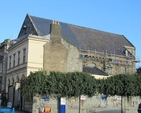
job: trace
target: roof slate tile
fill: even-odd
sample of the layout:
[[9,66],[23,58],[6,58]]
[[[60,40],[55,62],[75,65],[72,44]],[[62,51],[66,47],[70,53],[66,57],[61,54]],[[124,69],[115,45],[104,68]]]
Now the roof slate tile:
[[[61,22],[59,22],[61,26],[62,37],[80,49],[84,49],[88,50],[95,51],[95,50],[101,52],[111,53],[119,55],[124,55],[125,48],[123,47],[126,46],[134,47],[129,40],[128,40],[122,35],[120,35],[112,33],[102,31],[89,28],[87,28],[70,24],[65,23]],[[48,35],[50,32],[50,26],[52,22],[52,20],[41,18],[29,15],[32,20],[33,23],[37,30],[39,34],[37,34],[41,36]]]

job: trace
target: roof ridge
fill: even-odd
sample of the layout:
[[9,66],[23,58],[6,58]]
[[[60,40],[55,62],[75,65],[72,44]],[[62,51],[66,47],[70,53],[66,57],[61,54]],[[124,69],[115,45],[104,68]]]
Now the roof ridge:
[[[109,32],[97,29],[92,28],[79,25],[69,23],[60,21],[57,22],[61,23],[66,24],[78,27],[86,29],[94,30],[97,31],[110,34],[115,35],[124,36],[122,34],[118,34],[111,32]],[[35,16],[31,15],[30,16],[30,17],[41,18],[39,19],[50,20],[55,20],[53,19],[49,19]],[[28,15],[29,15],[29,14],[28,13]],[[57,21],[57,20],[56,19],[56,21]]]
[[135,46],[123,35],[122,36],[132,45],[135,49]]
[[118,34],[106,31],[101,30],[88,27],[81,26],[77,25],[69,24],[70,25],[82,28],[87,29],[93,30],[101,32],[110,34],[114,35],[123,36],[122,34]]

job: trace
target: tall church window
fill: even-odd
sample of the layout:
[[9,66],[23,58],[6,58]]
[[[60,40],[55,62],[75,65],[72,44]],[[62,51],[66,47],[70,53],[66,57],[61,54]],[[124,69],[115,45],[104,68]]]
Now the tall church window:
[[113,72],[112,68],[114,68],[110,65],[107,65],[105,69],[105,72],[109,74],[112,74],[112,70]]
[[126,68],[125,67],[121,67],[120,70],[121,73],[126,73]]
[[112,67],[106,67],[106,71],[108,74],[112,74]]

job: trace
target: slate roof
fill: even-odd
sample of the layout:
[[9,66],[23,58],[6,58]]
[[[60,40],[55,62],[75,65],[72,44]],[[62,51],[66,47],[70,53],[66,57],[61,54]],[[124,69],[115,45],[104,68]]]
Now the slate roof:
[[[123,47],[126,46],[135,47],[122,35],[120,35],[112,33],[102,31],[89,28],[78,26],[66,23],[60,22],[61,27],[62,37],[77,47],[81,49],[89,50],[94,51],[96,50],[97,51],[101,52],[114,53],[117,55],[124,55],[125,48]],[[52,20],[42,18],[33,16],[28,15],[32,21],[32,22],[38,33],[38,35],[42,36],[47,35],[50,33],[50,25],[52,22]]]
[[101,70],[96,67],[85,67],[85,65],[83,68],[83,72],[87,72],[92,74],[101,75],[107,76],[105,72]]
[[[38,35],[42,36],[47,35],[50,33],[50,26],[52,22],[52,20],[42,18],[38,17],[30,16],[30,19],[31,17],[33,24],[34,22],[34,27],[35,25],[37,32],[38,30]],[[59,22],[61,26],[62,37],[77,47],[79,47],[81,45],[74,34],[73,33],[69,27],[68,24],[60,22]]]

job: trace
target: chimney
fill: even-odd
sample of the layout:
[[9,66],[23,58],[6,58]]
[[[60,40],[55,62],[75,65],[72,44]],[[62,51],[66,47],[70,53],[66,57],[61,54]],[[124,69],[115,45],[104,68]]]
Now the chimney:
[[53,20],[51,26],[51,35],[60,36],[62,36],[61,31],[61,27],[60,23]]

